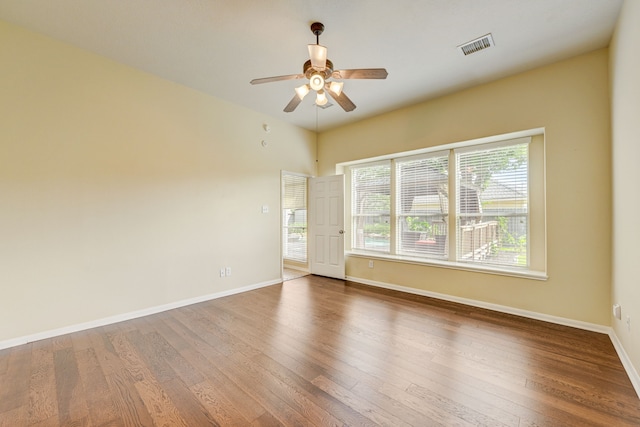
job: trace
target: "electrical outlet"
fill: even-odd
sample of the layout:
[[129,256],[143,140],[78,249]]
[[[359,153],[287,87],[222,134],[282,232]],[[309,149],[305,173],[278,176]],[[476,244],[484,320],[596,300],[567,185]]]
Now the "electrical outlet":
[[231,267],[226,267],[225,274],[226,272],[226,276],[231,276]]
[[369,260],[368,265],[369,268],[374,268],[374,262],[373,260]]
[[226,269],[222,268],[220,270],[220,277],[223,278],[225,277],[225,270]]

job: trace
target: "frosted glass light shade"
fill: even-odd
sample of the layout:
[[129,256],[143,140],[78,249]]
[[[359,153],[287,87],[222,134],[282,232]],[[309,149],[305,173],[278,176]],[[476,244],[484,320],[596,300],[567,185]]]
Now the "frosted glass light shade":
[[317,92],[316,103],[315,101],[316,104],[321,106],[326,104],[327,103],[327,99],[326,95],[323,90],[321,90]]
[[309,85],[307,84],[305,84],[301,86],[295,88],[296,93],[300,100],[301,100],[309,93],[310,89]]
[[344,83],[342,82],[338,82],[332,81],[330,84],[329,90],[334,94],[338,97],[341,93],[343,88]]
[[326,66],[327,52],[327,48],[318,44],[312,44],[308,45],[308,49],[311,62],[313,68],[320,70],[324,70]]
[[323,89],[325,82],[324,77],[318,73],[314,73],[310,78],[310,82],[309,84],[311,89],[318,91]]

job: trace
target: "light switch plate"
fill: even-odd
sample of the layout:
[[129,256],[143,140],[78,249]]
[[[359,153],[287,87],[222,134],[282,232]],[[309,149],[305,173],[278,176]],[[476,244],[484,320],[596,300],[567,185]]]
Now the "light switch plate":
[[618,319],[621,320],[621,308],[620,304],[614,304],[613,307],[613,316]]

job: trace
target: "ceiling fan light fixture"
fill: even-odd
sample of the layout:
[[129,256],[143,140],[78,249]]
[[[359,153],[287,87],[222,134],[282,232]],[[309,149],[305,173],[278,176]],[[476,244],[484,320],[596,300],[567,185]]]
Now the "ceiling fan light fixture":
[[327,102],[328,101],[326,95],[323,90],[319,90],[317,93],[316,99],[315,103],[320,106],[325,105]]
[[328,101],[327,93],[346,112],[352,111],[357,107],[343,91],[343,82],[326,81],[333,79],[386,79],[388,74],[385,68],[350,69],[335,70],[332,61],[327,58],[327,48],[319,44],[319,36],[324,32],[324,25],[319,22],[313,22],[310,27],[311,31],[316,37],[316,44],[308,45],[310,59],[304,62],[301,74],[293,74],[254,79],[249,82],[253,85],[281,81],[303,79],[308,79],[308,83],[295,88],[295,94],[282,111],[289,113],[294,111],[300,104],[305,96],[313,89],[316,93],[316,100],[315,105],[323,109],[334,105]]
[[310,77],[309,82],[310,88],[316,91],[319,91],[323,89],[325,83],[325,79],[324,78],[321,74],[316,72]]
[[309,85],[307,84],[305,84],[301,86],[295,88],[296,93],[298,96],[301,101],[308,93],[309,93],[310,89]]
[[313,68],[320,70],[324,70],[326,68],[327,54],[327,47],[317,44],[309,44],[308,49],[310,58]]
[[337,96],[340,96],[341,93],[343,88],[344,83],[342,82],[338,82],[332,81],[330,84],[329,89],[331,92]]

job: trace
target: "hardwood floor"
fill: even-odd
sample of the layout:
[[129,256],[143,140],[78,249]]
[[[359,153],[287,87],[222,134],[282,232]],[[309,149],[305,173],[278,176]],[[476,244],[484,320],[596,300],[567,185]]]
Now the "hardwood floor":
[[282,277],[283,281],[287,281],[295,279],[309,275],[309,273],[304,271],[294,269],[286,268],[287,267],[283,268],[283,272]]
[[314,425],[461,426],[640,426],[640,403],[607,335],[599,334],[441,301],[311,275],[281,284],[125,322],[0,351],[0,426],[245,426]]

